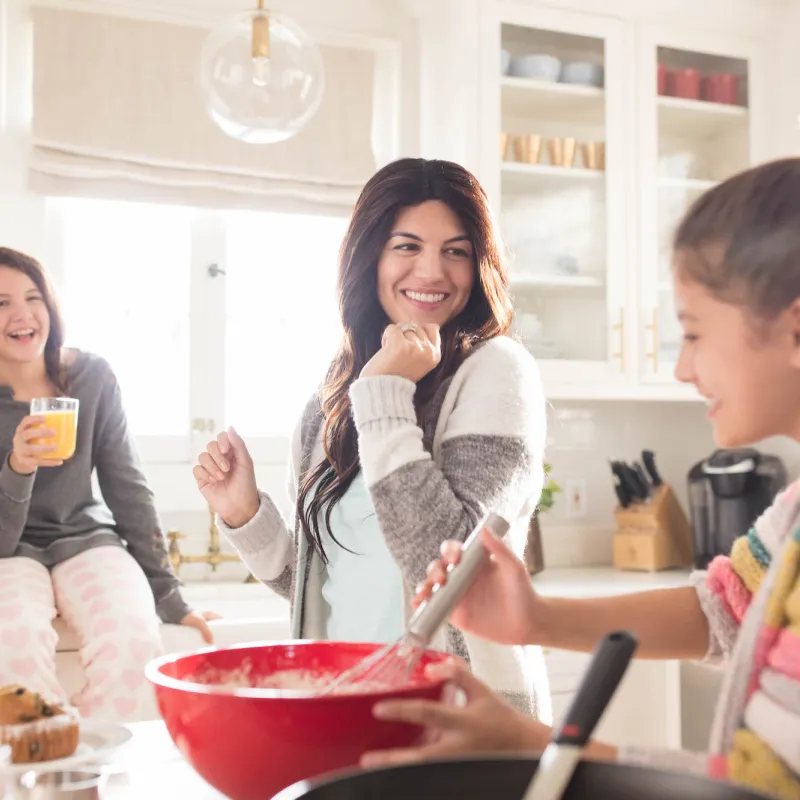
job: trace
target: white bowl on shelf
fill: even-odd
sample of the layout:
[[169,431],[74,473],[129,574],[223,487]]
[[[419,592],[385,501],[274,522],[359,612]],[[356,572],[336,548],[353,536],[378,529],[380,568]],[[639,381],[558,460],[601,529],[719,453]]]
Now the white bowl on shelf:
[[501,49],[501,75],[506,75],[508,74],[512,59],[511,53],[505,49]]
[[561,73],[561,60],[549,54],[529,54],[512,59],[509,72],[512,76],[553,82],[557,82]]
[[602,87],[604,78],[604,71],[603,66],[594,62],[586,61],[574,61],[565,63],[561,68],[560,79],[562,83],[600,87]]

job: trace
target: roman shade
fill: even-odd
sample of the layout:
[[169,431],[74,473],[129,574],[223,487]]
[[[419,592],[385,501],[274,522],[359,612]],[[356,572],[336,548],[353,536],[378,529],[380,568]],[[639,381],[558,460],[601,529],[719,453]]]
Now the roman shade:
[[321,45],[326,74],[326,90],[321,107],[307,127],[289,141],[266,145],[245,144],[223,134],[208,117],[200,95],[198,76],[200,47],[208,30],[194,26],[38,6],[33,7],[34,76],[30,187],[41,194],[168,202],[217,208],[238,207],[325,212],[350,210],[363,184],[376,169],[372,144],[375,56],[370,50]]

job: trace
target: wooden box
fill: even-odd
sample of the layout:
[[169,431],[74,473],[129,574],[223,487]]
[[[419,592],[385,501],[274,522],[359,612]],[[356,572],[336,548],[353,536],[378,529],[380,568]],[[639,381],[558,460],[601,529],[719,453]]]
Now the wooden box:
[[623,570],[656,571],[676,567],[691,567],[693,563],[693,544],[690,524],[673,491],[668,485],[663,484],[655,489],[651,500],[632,505],[627,508],[618,507],[615,512],[617,527],[613,542],[613,562],[615,567]]

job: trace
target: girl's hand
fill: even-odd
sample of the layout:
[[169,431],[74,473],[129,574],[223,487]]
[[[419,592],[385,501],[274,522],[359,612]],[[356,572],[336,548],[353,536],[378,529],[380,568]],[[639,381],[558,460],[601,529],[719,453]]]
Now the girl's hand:
[[[537,644],[544,642],[547,623],[547,606],[534,590],[526,567],[499,537],[484,528],[480,537],[493,558],[476,579],[450,617],[450,622],[460,629],[499,643],[512,645]],[[442,557],[429,565],[426,580],[418,586],[413,605],[418,606],[429,597],[434,584],[446,583],[448,565],[459,563],[463,544],[455,541],[444,541],[441,547]]]
[[393,375],[405,378],[416,383],[437,366],[441,359],[441,343],[439,326],[434,324],[406,323],[402,325],[392,324],[385,329],[382,338],[382,347],[361,370],[361,378],[379,375]]
[[35,444],[32,440],[52,438],[56,436],[56,431],[52,429],[43,427],[46,419],[43,415],[25,416],[19,424],[13,437],[12,452],[9,458],[9,463],[13,471],[22,475],[29,475],[34,473],[38,467],[50,467],[62,465],[64,461],[46,458],[46,454],[55,451],[56,447],[54,443],[40,444]]
[[206,450],[198,456],[198,464],[194,467],[193,472],[198,488],[211,507],[230,528],[238,528],[250,521],[258,511],[260,500],[256,482],[253,461],[244,442],[232,427],[226,432],[220,433],[215,441],[209,442]]
[[387,701],[375,705],[373,713],[376,718],[422,725],[427,728],[427,743],[420,746],[402,749],[377,751],[365,754],[361,760],[361,767],[373,767],[438,759],[462,755],[496,752],[540,752],[548,745],[552,730],[547,726],[521,714],[491,691],[488,687],[472,675],[464,665],[452,660],[426,668],[426,675],[433,679],[444,679],[465,692],[467,704],[463,708],[427,700],[407,700]]
[[190,611],[181,621],[181,625],[192,627],[199,631],[204,641],[208,644],[213,644],[213,634],[207,622],[209,621],[221,619],[221,615],[208,611],[199,612],[195,611]]

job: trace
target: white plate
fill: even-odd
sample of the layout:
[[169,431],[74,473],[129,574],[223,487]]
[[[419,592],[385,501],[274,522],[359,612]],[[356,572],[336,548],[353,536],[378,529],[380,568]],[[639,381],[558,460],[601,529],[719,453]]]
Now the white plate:
[[26,764],[13,764],[10,768],[11,774],[20,774],[32,771],[37,772],[73,769],[81,765],[107,763],[111,756],[132,738],[132,733],[127,727],[114,723],[88,719],[80,721],[80,733],[78,746],[74,754],[65,758]]

